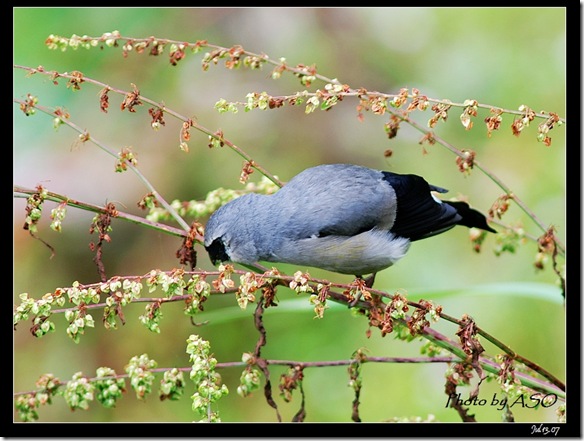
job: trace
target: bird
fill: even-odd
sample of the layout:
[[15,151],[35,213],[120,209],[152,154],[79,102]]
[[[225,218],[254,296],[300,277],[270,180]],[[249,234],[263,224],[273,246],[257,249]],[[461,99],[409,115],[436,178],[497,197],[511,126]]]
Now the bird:
[[305,169],[274,193],[269,195],[249,193],[232,200],[211,214],[205,227],[204,246],[214,266],[223,261],[249,265],[262,261],[274,263],[285,263],[322,269],[341,274],[349,274],[361,279],[370,274],[368,286],[372,285],[376,273],[393,265],[406,255],[411,243],[443,233],[458,225],[497,233],[488,224],[485,216],[462,201],[448,201],[437,198],[433,193],[447,193],[446,189],[428,183],[423,177],[413,174],[400,174],[352,164],[324,164]]

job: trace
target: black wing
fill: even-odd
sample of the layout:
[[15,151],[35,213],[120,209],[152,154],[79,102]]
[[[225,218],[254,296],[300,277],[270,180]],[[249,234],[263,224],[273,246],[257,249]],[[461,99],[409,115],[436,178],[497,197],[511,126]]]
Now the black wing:
[[397,214],[395,222],[391,229],[393,233],[399,236],[408,238],[412,241],[418,240],[439,234],[457,225],[462,219],[455,207],[438,201],[431,195],[431,191],[444,193],[448,190],[429,185],[422,177],[415,175],[400,175],[389,172],[383,172],[384,178],[395,190],[397,198]]

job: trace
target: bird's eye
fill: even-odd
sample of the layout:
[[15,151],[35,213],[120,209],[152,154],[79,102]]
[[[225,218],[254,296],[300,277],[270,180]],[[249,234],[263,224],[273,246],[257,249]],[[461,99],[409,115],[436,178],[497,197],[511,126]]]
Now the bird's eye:
[[216,238],[210,245],[205,247],[209,255],[211,262],[215,265],[220,262],[230,261],[230,259],[226,251],[225,245],[222,238]]

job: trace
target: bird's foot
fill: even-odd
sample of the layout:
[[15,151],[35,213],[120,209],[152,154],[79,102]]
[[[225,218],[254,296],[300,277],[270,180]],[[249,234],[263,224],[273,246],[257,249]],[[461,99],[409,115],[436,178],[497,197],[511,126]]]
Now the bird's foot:
[[362,293],[359,291],[355,297],[350,303],[349,301],[349,307],[351,308],[355,306],[360,300],[362,296]]
[[[375,280],[376,273],[373,273],[372,275],[365,279],[361,276],[358,275],[356,276],[357,280],[356,279],[357,284],[361,284],[366,288],[370,288],[372,287]],[[351,308],[355,306],[361,299],[363,294],[361,289],[359,289],[354,299],[349,303],[349,307]]]
[[372,288],[373,285],[375,280],[376,274],[377,273],[374,273],[366,279],[364,279],[366,287],[368,288]]

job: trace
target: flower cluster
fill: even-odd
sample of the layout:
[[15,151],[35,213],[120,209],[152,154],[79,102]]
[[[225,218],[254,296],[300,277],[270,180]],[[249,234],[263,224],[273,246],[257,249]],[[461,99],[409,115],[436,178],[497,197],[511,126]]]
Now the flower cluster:
[[448,118],[448,112],[452,106],[449,102],[438,103],[434,104],[430,109],[436,113],[430,119],[427,124],[429,128],[434,128],[440,120],[446,122]]
[[40,390],[18,396],[15,401],[15,407],[21,420],[25,422],[35,421],[38,420],[38,414],[37,410],[40,405],[51,404],[51,400],[58,390],[61,383],[58,379],[51,374],[44,374],[37,380],[36,385]]
[[76,309],[72,309],[65,311],[65,317],[69,324],[66,330],[67,334],[75,343],[79,343],[80,339],[80,335],[84,334],[85,328],[89,327],[93,328],[95,324],[93,318],[90,314],[87,314],[85,308],[80,308]]
[[357,349],[352,355],[352,359],[355,361],[349,365],[348,371],[350,379],[349,378],[348,386],[354,390],[358,394],[362,386],[362,381],[361,370],[363,362],[367,357],[362,349]]
[[[369,318],[369,325],[380,329],[382,337],[397,330],[396,337],[406,339],[409,338],[402,332],[405,327],[397,320],[404,320],[406,317],[406,313],[409,309],[406,297],[403,293],[396,292],[392,297],[390,302],[385,305],[375,305],[375,307],[370,308],[368,312]],[[367,331],[367,335],[370,336],[370,331]]]
[[152,386],[155,378],[151,370],[157,367],[157,362],[149,358],[147,354],[143,354],[141,355],[132,357],[128,364],[125,367],[125,371],[128,375],[130,379],[130,383],[136,394],[136,397],[141,400],[145,399],[146,395],[152,392]]
[[30,116],[35,114],[36,110],[35,107],[38,103],[38,98],[28,93],[26,99],[20,105],[20,109],[26,116]]
[[41,218],[42,212],[42,205],[47,196],[47,190],[39,185],[37,188],[37,192],[29,196],[27,199],[26,211],[27,215],[25,219],[24,229],[30,231],[31,235],[37,232],[37,224]]
[[162,302],[156,301],[146,305],[144,314],[139,316],[139,321],[144,325],[151,331],[156,333],[160,333],[160,321],[163,315],[160,306]]
[[255,302],[256,298],[254,293],[263,286],[264,280],[256,274],[251,272],[247,272],[240,276],[240,285],[236,294],[236,298],[239,305],[241,309],[246,309],[248,302]]
[[57,232],[61,232],[62,222],[65,217],[67,209],[67,202],[62,202],[55,208],[51,210],[51,216],[50,214],[51,221],[50,228]]
[[[442,310],[442,306],[436,305],[429,301],[421,300],[420,303],[420,307],[416,308],[407,324],[412,336],[415,336],[421,333],[425,327],[430,326],[430,322],[436,322],[439,320]],[[425,316],[429,315],[429,319]]]
[[495,244],[493,250],[494,254],[498,256],[506,252],[515,253],[520,245],[521,244],[527,242],[524,229],[520,226],[513,228],[508,228],[498,233],[495,239]]
[[490,110],[491,116],[486,117],[484,121],[487,127],[487,135],[490,139],[493,131],[498,130],[502,121],[502,109],[491,108]]
[[170,400],[178,400],[182,395],[184,391],[185,386],[183,373],[177,368],[173,368],[164,372],[162,380],[160,381],[160,385],[159,396],[161,400],[169,399]]
[[551,137],[548,136],[549,131],[556,125],[561,126],[563,123],[559,117],[556,113],[550,112],[549,115],[550,115],[546,121],[538,125],[538,131],[537,140],[545,145],[549,147],[551,144]]
[[531,121],[535,119],[536,114],[532,109],[525,105],[521,105],[518,110],[523,113],[522,117],[513,121],[512,126],[512,131],[515,136],[519,136],[524,128],[528,127]]
[[[260,385],[260,374],[259,370],[251,366],[247,366],[240,376],[240,384],[237,389],[237,394],[244,398],[251,395],[255,391],[259,389]],[[254,358],[252,354],[248,353],[244,353],[242,357],[242,361],[249,364],[253,362]]]
[[464,173],[468,175],[474,166],[474,163],[476,155],[474,151],[466,149],[461,149],[462,155],[456,157],[456,163],[460,172]]
[[326,302],[330,288],[330,284],[326,284],[318,283],[317,288],[318,294],[312,294],[309,299],[309,302],[314,305],[315,318],[323,319],[324,315],[324,311],[329,308]]
[[[99,42],[86,35],[80,36],[74,34],[69,38],[62,37],[51,34],[46,38],[45,43],[50,50],[60,50],[64,52],[69,48],[75,50],[81,47],[87,49],[98,46]],[[113,46],[115,40],[111,40],[107,39],[105,43],[109,46]]]
[[300,387],[303,379],[303,370],[301,366],[291,366],[287,371],[280,376],[279,385],[280,395],[284,401],[289,402],[292,400],[292,391]]
[[303,293],[312,293],[314,292],[313,288],[309,285],[310,275],[307,273],[303,273],[300,271],[296,271],[293,276],[293,280],[289,284],[289,288],[293,290],[298,294]]
[[192,407],[193,411],[197,412],[206,422],[221,422],[217,412],[211,411],[210,406],[222,397],[228,394],[228,390],[225,384],[221,384],[221,377],[219,373],[215,371],[217,360],[211,355],[209,342],[201,338],[197,335],[190,335],[187,341],[186,353],[189,355],[192,366],[190,377],[193,381],[195,385],[195,393],[190,397],[193,401]]
[[216,279],[212,281],[213,288],[217,290],[222,293],[224,293],[228,290],[234,288],[235,282],[231,279],[234,269],[233,265],[229,264],[221,264],[217,269],[221,272]]
[[127,279],[121,281],[116,277],[100,285],[100,291],[105,294],[111,293],[106,299],[106,305],[103,314],[103,322],[106,329],[117,329],[116,317],[120,317],[123,322],[123,315],[121,307],[128,305],[133,300],[139,298],[142,287],[140,282]]
[[[195,201],[197,200],[185,201],[175,200],[171,202],[171,206],[179,215],[184,217],[189,216],[199,219],[207,216],[222,205],[239,196],[242,193],[239,191],[220,188],[209,193],[204,201]],[[151,196],[147,196],[139,205],[143,208],[148,208],[149,212],[146,216],[147,219],[154,222],[158,222],[172,219],[169,213],[165,208],[158,206],[156,200],[152,201]]]
[[171,297],[182,295],[186,284],[183,278],[184,273],[184,269],[174,269],[168,273],[160,270],[152,270],[146,281],[150,294],[158,288],[161,288],[166,298],[173,298]]
[[473,122],[471,118],[477,116],[478,112],[477,113],[478,107],[478,102],[475,100],[470,100],[466,99],[463,104],[465,107],[463,111],[460,116],[461,122],[465,129],[466,130],[470,130],[473,126]]
[[93,382],[95,389],[95,393],[97,401],[107,408],[113,408],[119,398],[121,398],[122,394],[125,390],[125,380],[122,378],[116,378],[116,373],[113,369],[106,367],[101,367],[96,370],[97,379]]
[[13,315],[13,325],[15,326],[21,321],[27,320],[30,314],[34,314],[32,333],[37,337],[41,337],[50,332],[55,331],[55,324],[47,319],[51,314],[51,309],[54,302],[61,307],[65,303],[65,298],[61,296],[54,297],[52,294],[48,293],[38,301],[30,297],[28,293],[21,293],[19,296],[21,303],[16,309]]
[[203,310],[203,304],[209,297],[211,293],[211,285],[198,275],[194,275],[187,283],[185,287],[185,292],[191,296],[185,300],[185,306],[184,313],[187,315],[194,315]]
[[136,154],[132,151],[131,147],[124,147],[120,153],[118,153],[118,159],[115,165],[115,172],[123,172],[127,170],[129,165],[136,167],[137,165],[137,161]]
[[83,376],[82,372],[78,372],[73,375],[72,379],[66,385],[64,392],[64,397],[71,410],[80,409],[87,410],[89,407],[89,402],[94,400],[95,386],[91,383],[87,377]]

